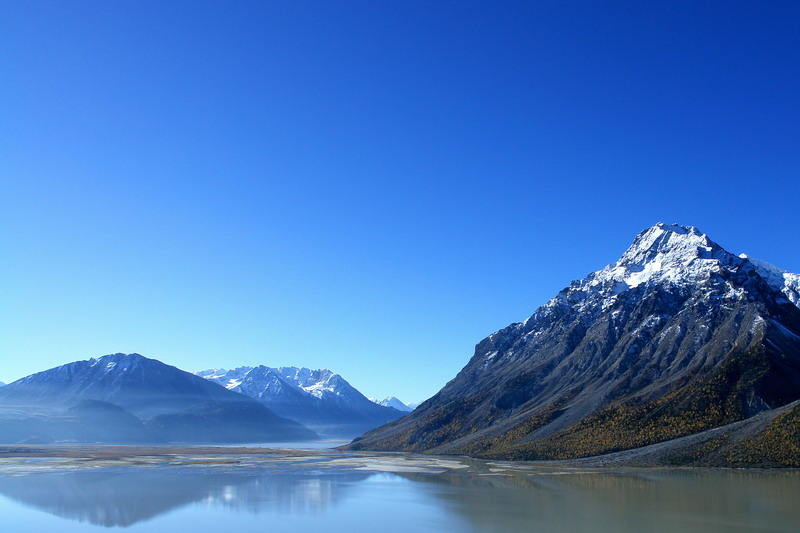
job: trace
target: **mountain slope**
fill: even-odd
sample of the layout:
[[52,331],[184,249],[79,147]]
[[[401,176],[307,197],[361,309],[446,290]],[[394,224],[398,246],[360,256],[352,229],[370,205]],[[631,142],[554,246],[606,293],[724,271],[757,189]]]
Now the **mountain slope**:
[[353,443],[350,448],[465,453],[481,456],[526,459],[579,457],[642,446],[733,422],[800,398],[800,310],[792,303],[795,275],[775,275],[775,269],[729,253],[694,227],[659,224],[641,233],[617,262],[572,283],[523,322],[510,325],[480,342],[466,367],[436,395],[405,418],[367,434]]
[[[7,412],[21,413],[27,421],[34,415],[39,421],[80,414],[107,417],[122,416],[131,413],[144,422],[151,434],[167,440],[214,442],[231,442],[277,440],[297,440],[316,437],[313,433],[299,424],[279,417],[260,404],[245,396],[156,360],[133,354],[118,353],[84,361],[78,361],[25,377],[0,389],[0,407]],[[54,430],[54,424],[44,425]]]
[[396,409],[374,404],[339,375],[327,369],[315,370],[297,367],[284,367],[272,368],[261,365],[257,367],[240,367],[232,370],[214,369],[201,371],[196,374],[261,402],[279,415],[299,421],[328,436],[346,436],[350,438],[399,417],[404,414]]

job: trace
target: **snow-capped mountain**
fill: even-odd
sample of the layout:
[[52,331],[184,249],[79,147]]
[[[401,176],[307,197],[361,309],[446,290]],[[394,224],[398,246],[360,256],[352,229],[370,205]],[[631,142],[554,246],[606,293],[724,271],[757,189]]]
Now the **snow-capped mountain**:
[[402,416],[402,412],[395,409],[374,404],[339,375],[327,369],[314,370],[300,367],[267,367],[262,365],[255,367],[239,367],[231,370],[215,369],[199,371],[196,375],[220,384],[231,390],[258,400],[281,416],[298,421],[325,435],[334,436],[352,436]]
[[736,421],[800,398],[800,310],[798,306],[798,277],[763,262],[729,253],[695,227],[659,224],[641,232],[617,262],[570,284],[523,322],[512,324],[479,342],[469,364],[439,392],[403,419],[369,433],[352,445],[353,449],[378,449],[459,453],[511,458],[572,457],[640,446]]
[[223,368],[217,369],[210,369],[193,373],[198,376],[215,382],[229,389],[234,387],[239,384],[246,373],[253,369],[251,367],[240,367],[235,369],[227,370]]
[[341,398],[353,401],[360,401],[365,397],[339,375],[327,369],[312,370],[307,368],[289,367],[279,367],[274,370],[285,380],[290,382],[309,394],[319,399]]
[[[118,353],[67,364],[22,378],[0,389],[0,408],[53,417],[80,418],[85,426],[93,417],[107,426],[108,420],[137,418],[145,422],[149,433],[140,440],[223,442],[294,440],[316,437],[313,432],[292,421],[281,418],[258,402],[189,373],[141,355]],[[79,433],[72,423],[68,432],[49,419],[50,424],[36,431],[52,434],[50,441],[67,433]],[[31,419],[11,433],[30,432]],[[10,424],[6,422],[0,435],[7,442]],[[71,420],[60,420],[68,425]],[[117,431],[113,440],[119,440]]]
[[407,405],[394,396],[390,396],[384,399],[370,398],[372,402],[385,407],[391,407],[399,411],[404,412],[410,412],[414,409],[408,405]]

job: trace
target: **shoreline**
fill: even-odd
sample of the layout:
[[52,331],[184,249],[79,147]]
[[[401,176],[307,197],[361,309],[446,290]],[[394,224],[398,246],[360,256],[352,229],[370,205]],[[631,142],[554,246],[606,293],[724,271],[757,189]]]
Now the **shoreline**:
[[222,467],[240,470],[287,469],[355,470],[394,473],[410,472],[436,474],[470,471],[498,475],[555,471],[570,472],[603,472],[649,470],[740,470],[765,471],[800,471],[793,467],[765,465],[749,465],[745,467],[693,465],[673,465],[633,461],[619,458],[637,451],[632,450],[600,456],[573,459],[538,461],[513,461],[457,455],[432,455],[409,452],[365,451],[346,451],[334,449],[308,449],[244,446],[186,445],[136,445],[49,444],[45,445],[0,445],[0,475],[57,470],[75,471],[107,467]]

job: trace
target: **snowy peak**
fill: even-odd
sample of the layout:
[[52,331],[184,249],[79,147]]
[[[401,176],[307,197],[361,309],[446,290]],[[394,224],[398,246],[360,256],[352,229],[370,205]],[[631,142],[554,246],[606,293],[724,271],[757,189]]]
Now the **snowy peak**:
[[760,294],[763,289],[781,292],[788,301],[800,307],[800,276],[786,272],[770,264],[743,256],[737,256],[727,251],[694,226],[658,223],[638,234],[631,245],[616,262],[573,282],[518,326],[528,331],[533,324],[548,317],[581,315],[584,320],[591,320],[623,301],[630,305],[653,290],[720,299],[730,301],[746,298],[775,298],[771,295]]
[[274,369],[276,373],[289,382],[294,384],[305,392],[317,398],[322,398],[327,395],[344,396],[350,396],[354,394],[362,395],[339,375],[327,369],[322,369],[312,370],[307,368],[287,367],[281,367]]
[[135,353],[130,354],[116,353],[66,364],[21,378],[18,382],[23,383],[44,383],[55,380],[60,380],[71,383],[83,381],[90,382],[94,380],[116,381],[120,379],[132,379],[132,375],[143,375],[142,368],[146,366],[150,367],[159,365],[168,366],[156,360],[150,359]]
[[706,277],[710,272],[718,270],[720,265],[735,262],[735,257],[726,251],[693,226],[668,225],[659,223],[638,235],[631,246],[614,265],[604,269],[603,273],[615,281],[624,283],[629,289],[651,281],[679,282],[683,279]]
[[683,226],[675,224],[668,225],[663,223],[659,223],[637,235],[630,248],[624,253],[619,262],[637,265],[642,265],[659,258],[659,254],[668,256],[673,260],[691,260],[699,257],[707,258],[715,252],[725,251],[694,226]]
[[241,378],[254,367],[243,366],[229,370],[222,368],[216,368],[195,372],[195,375],[214,381],[224,378],[228,379],[233,378]]
[[[287,379],[279,369],[260,365],[255,367],[243,366],[228,370],[223,368],[198,371],[195,375],[217,383],[232,391],[241,393],[253,398],[259,399],[270,398],[275,399],[288,397],[293,399],[297,395],[308,395],[308,392],[299,387],[292,379]],[[311,371],[307,369],[292,369],[298,372],[303,370],[310,375]]]
[[402,412],[410,412],[414,409],[407,405],[397,398],[393,396],[390,396],[382,400],[374,398],[369,398],[372,402],[385,407],[390,407]]
[[618,261],[571,284],[546,305],[545,309],[567,306],[584,310],[588,305],[599,304],[599,309],[605,309],[620,294],[640,286],[659,286],[696,287],[722,271],[734,269],[745,264],[744,260],[728,252],[695,227],[670,224],[659,223],[637,235],[632,244],[622,255]]
[[771,288],[782,293],[793,304],[800,305],[800,275],[790,273],[771,264],[742,254],[735,256],[710,239],[696,227],[659,223],[638,235],[631,246],[616,263],[597,273],[595,284],[610,280],[619,283],[615,288],[616,293],[650,281],[665,281],[675,284],[707,278],[711,273],[751,265]]
[[[274,401],[291,399],[295,399],[299,396],[303,396],[305,392],[299,389],[293,384],[284,379],[272,368],[260,365],[254,368],[246,367],[241,367],[217,382],[232,390],[260,400],[269,398]],[[250,369],[242,373],[244,368]]]
[[141,355],[136,353],[129,354],[117,353],[107,355],[97,358],[92,358],[88,360],[88,367],[96,369],[106,374],[131,372],[140,367],[148,359]]
[[[242,382],[246,375],[253,370],[253,367],[243,366],[229,370],[223,368],[211,369],[195,372],[197,376],[217,383],[231,390],[235,390]],[[241,392],[237,390],[236,392]]]
[[220,384],[231,390],[244,393],[251,396],[256,396],[255,391],[260,388],[262,392],[259,397],[264,393],[278,393],[282,387],[292,388],[302,393],[320,399],[330,396],[345,397],[363,396],[342,377],[328,369],[318,369],[314,370],[303,367],[279,367],[275,368],[262,365],[255,367],[242,366],[232,370],[218,369],[212,369],[195,372],[196,375]]
[[397,410],[374,404],[339,375],[328,369],[312,369],[301,367],[269,367],[263,366],[243,367],[229,371],[222,369],[213,369],[196,372],[196,375],[216,382],[231,390],[256,399],[281,416],[307,424],[329,436],[337,435],[352,438],[365,431],[399,417],[402,413]]

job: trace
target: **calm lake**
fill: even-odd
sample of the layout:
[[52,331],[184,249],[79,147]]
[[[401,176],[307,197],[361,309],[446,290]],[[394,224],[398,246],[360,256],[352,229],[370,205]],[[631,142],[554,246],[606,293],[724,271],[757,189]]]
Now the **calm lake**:
[[204,455],[148,456],[118,459],[64,458],[5,458],[0,461],[0,530],[12,532],[87,531],[115,528],[144,532],[295,531],[358,532],[628,532],[797,532],[800,528],[800,471],[773,471],[634,469],[593,470],[407,455],[353,454],[311,450],[257,455]]

